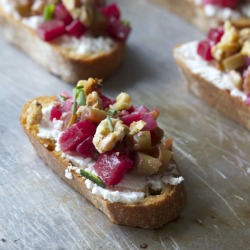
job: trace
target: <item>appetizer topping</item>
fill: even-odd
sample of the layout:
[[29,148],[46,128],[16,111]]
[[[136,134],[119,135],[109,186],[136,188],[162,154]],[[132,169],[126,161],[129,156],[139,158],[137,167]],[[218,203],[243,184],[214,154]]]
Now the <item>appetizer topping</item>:
[[227,21],[224,25],[224,28],[220,27],[210,30],[208,34],[207,39],[199,42],[197,48],[197,54],[204,60],[209,63],[211,67],[215,67],[219,70],[223,72],[227,75],[227,79],[232,86],[248,95],[249,91],[249,84],[248,73],[250,70],[250,28],[246,27],[246,28],[241,29],[233,25],[231,22]]
[[117,5],[113,3],[107,5],[105,0],[26,0],[19,1],[13,0],[12,4],[15,12],[22,18],[28,18],[33,16],[42,17],[43,23],[38,27],[37,32],[38,36],[42,39],[49,42],[64,35],[72,36],[80,39],[86,33],[91,36],[104,36],[104,37],[108,36],[114,39],[122,42],[126,41],[131,30],[130,24],[128,22],[121,20],[121,13]]
[[[63,91],[54,102],[47,119],[49,123],[61,125],[56,134],[61,131],[60,135],[55,138],[55,142],[57,150],[62,152],[71,163],[79,162],[79,160],[74,161],[74,157],[95,161],[91,167],[84,170],[77,165],[78,173],[99,186],[107,188],[120,183],[126,173],[137,176],[137,175],[144,176],[145,179],[151,176],[155,176],[161,181],[162,176],[166,173],[173,160],[172,157],[172,139],[168,139],[162,140],[164,133],[158,126],[156,120],[159,114],[157,109],[151,111],[145,106],[133,106],[131,98],[127,93],[122,93],[117,96],[115,101],[103,95],[101,81],[97,79],[90,78],[85,81],[79,81],[77,85],[73,90],[73,97]],[[30,107],[29,121],[34,116],[32,122],[39,122],[42,118],[40,106],[34,101]],[[48,125],[49,128],[54,125]]]

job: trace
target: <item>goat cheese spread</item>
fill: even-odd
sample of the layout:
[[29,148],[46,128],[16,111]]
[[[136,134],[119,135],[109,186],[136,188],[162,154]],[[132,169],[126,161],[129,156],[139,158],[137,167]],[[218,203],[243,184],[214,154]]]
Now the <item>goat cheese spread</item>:
[[[246,16],[246,17],[250,17],[250,3],[246,3],[237,10],[232,9],[227,7],[220,7],[215,5],[207,4],[204,7],[203,5],[205,15],[209,17],[216,17],[222,20],[235,19],[241,18],[242,14]],[[201,6],[202,4],[202,0],[194,0],[194,2],[197,6]]]
[[[92,194],[98,195],[112,203],[116,202],[127,203],[132,203],[141,201],[145,197],[145,193],[142,191],[145,187],[149,185],[154,190],[158,190],[162,188],[164,184],[178,185],[185,179],[182,177],[174,177],[174,174],[178,173],[177,169],[175,164],[170,164],[168,173],[162,176],[144,177],[146,176],[135,176],[130,174],[126,174],[120,183],[115,186],[121,189],[134,190],[129,192],[123,191],[106,189],[99,186],[87,179],[85,179],[85,183],[87,188],[92,190]],[[42,109],[43,117],[39,127],[39,131],[37,136],[43,139],[48,139],[56,141],[56,151],[60,152],[60,146],[58,140],[62,132],[62,121],[53,119],[52,123],[49,119],[51,110],[54,105],[50,105]],[[76,153],[72,154],[68,153],[62,153],[61,157],[67,160],[71,164],[65,170],[65,177],[68,179],[73,179],[72,171],[74,171],[78,174],[80,174],[80,170],[83,169],[97,176],[97,174],[94,169],[95,161],[89,158],[84,158],[80,156]]]
[[[82,36],[80,39],[70,36],[64,35],[63,37],[56,40],[63,48],[75,54],[80,56],[98,54],[102,52],[107,52],[111,51],[114,46],[115,42],[111,38],[107,37],[93,37],[89,35]],[[35,30],[41,25],[43,21],[43,17],[41,16],[22,17],[17,13],[15,9],[15,5],[11,1],[7,0],[0,0],[0,7],[3,7],[4,11],[9,14],[14,18],[21,21],[24,25],[34,30]]]
[[246,93],[242,91],[237,89],[233,84],[229,78],[229,77],[228,73],[227,73],[220,71],[214,67],[213,67],[199,56],[196,51],[198,43],[198,41],[194,41],[194,42],[187,43],[179,47],[177,50],[178,57],[181,57],[186,66],[195,74],[199,75],[216,86],[217,87],[223,90],[227,90],[230,91],[231,96],[239,97],[242,101],[246,101],[247,97]]

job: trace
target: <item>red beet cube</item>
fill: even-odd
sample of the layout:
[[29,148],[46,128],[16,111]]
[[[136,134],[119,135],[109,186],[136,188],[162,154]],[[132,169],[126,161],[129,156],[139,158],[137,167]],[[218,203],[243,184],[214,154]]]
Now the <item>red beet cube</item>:
[[96,129],[95,125],[92,122],[85,120],[82,121],[77,123],[71,126],[70,128],[63,132],[59,139],[59,142],[62,152],[73,151],[71,150],[76,150],[77,146],[90,136],[94,136]]
[[40,25],[37,30],[37,33],[40,38],[46,41],[50,41],[54,39],[59,37],[65,33],[65,25],[62,21],[58,20],[50,20],[52,21],[48,21]]
[[53,121],[53,119],[59,120],[61,117],[62,113],[60,105],[54,105],[51,110],[50,117],[50,121]]
[[76,150],[79,154],[85,158],[88,158],[97,159],[97,158],[99,154],[94,145],[93,144],[93,136],[90,136],[87,138],[81,143],[77,146]]
[[100,95],[100,97],[102,101],[102,108],[104,109],[109,108],[109,105],[111,105],[116,101],[109,98],[104,95]]
[[151,113],[147,113],[143,114],[143,115],[141,119],[142,120],[145,122],[146,122],[146,124],[143,128],[144,131],[149,131],[154,130],[158,126],[156,121],[154,117],[153,117]]
[[61,3],[59,3],[55,8],[54,15],[55,19],[61,20],[62,21],[67,25],[73,21],[73,20],[70,14],[63,4]]
[[121,180],[128,169],[129,170],[133,165],[133,161],[124,153],[118,152],[114,152],[112,153],[106,153],[102,154],[98,157],[97,161],[94,166],[94,168],[97,173],[105,183],[105,184],[109,186],[118,184]]
[[220,42],[222,35],[223,37],[224,31],[223,27],[219,27],[217,28],[212,28],[209,30],[207,38],[211,41],[215,43],[213,44],[218,44],[216,43]]
[[201,56],[204,60],[209,61],[213,59],[211,52],[211,46],[210,41],[206,40],[202,40],[204,41],[200,41],[197,48],[197,54]]
[[116,3],[112,3],[110,4],[105,6],[100,9],[102,14],[108,18],[109,20],[112,16],[113,17],[116,19],[120,19],[121,13],[120,15],[120,11]]
[[113,20],[109,25],[107,29],[109,36],[119,41],[126,41],[131,31],[131,27],[123,22],[124,21],[118,20]]
[[66,27],[67,33],[78,38],[79,38],[86,32],[87,28],[78,20],[75,20],[72,22]]
[[207,4],[216,5],[221,7],[225,7],[234,8],[238,5],[239,1],[240,0],[203,0],[203,4],[205,5]]
[[125,125],[130,126],[131,123],[133,122],[140,121],[142,117],[142,114],[138,112],[133,112],[130,114],[128,114],[121,117],[120,118],[124,123]]

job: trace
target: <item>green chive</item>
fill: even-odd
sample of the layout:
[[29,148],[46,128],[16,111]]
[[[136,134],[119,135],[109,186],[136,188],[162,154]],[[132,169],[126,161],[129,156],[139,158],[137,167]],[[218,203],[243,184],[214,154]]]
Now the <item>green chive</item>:
[[54,12],[55,8],[55,5],[53,4],[49,4],[45,6],[43,13],[43,17],[45,21],[48,21],[52,19],[53,17]]
[[111,132],[114,132],[114,130],[112,122],[110,116],[109,115],[107,116],[108,126]]
[[106,109],[105,111],[108,113],[112,116],[118,115],[116,114],[118,113],[117,110],[112,110]]
[[103,182],[101,178],[91,173],[81,169],[80,171],[80,175],[90,180],[99,186],[103,188],[105,188],[106,187],[104,182]]
[[76,86],[76,89],[83,89],[83,86]]
[[63,102],[67,100],[68,99],[64,96],[60,95],[59,98],[61,102]]
[[131,26],[130,21],[128,20],[122,20],[123,24],[127,26]]
[[86,104],[86,98],[84,90],[79,90],[79,93],[77,99],[77,104],[81,106],[87,105]]
[[77,101],[74,101],[72,109],[73,114],[75,115],[77,111]]

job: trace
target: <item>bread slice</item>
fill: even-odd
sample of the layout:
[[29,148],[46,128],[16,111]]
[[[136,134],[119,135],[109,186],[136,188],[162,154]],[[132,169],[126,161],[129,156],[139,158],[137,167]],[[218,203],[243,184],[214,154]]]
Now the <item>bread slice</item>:
[[187,65],[187,57],[180,48],[183,46],[175,47],[174,53],[174,57],[179,67],[181,73],[187,83],[189,91],[198,97],[205,102],[214,107],[228,117],[250,130],[250,105],[248,105],[238,96],[232,96],[228,90],[221,89],[217,87],[215,83],[207,79],[204,74],[196,73],[191,67]]
[[[189,22],[193,25],[197,27],[202,31],[207,32],[211,28],[216,27],[224,23],[225,20],[222,18],[218,18],[211,16],[212,17],[207,16],[204,10],[203,6],[197,5],[195,4],[195,0],[174,0],[176,1],[170,0],[150,0],[153,2],[161,5],[177,15],[181,17]],[[246,26],[246,23],[249,23],[249,20],[245,19],[243,16],[238,19],[232,20],[233,23],[238,26]]]
[[[116,202],[112,203],[98,195],[92,194],[91,189],[86,188],[85,179],[75,172],[72,171],[73,179],[67,179],[65,176],[65,169],[69,166],[69,162],[62,157],[61,152],[57,152],[55,149],[55,144],[53,141],[41,139],[37,135],[38,128],[37,125],[27,126],[27,111],[32,101],[32,100],[25,104],[20,118],[20,122],[39,156],[43,161],[67,183],[80,193],[105,214],[113,223],[124,225],[144,228],[147,229],[155,229],[159,228],[178,217],[183,209],[186,195],[183,183],[175,186],[167,184],[159,195],[148,195],[142,200],[137,203],[120,203]],[[43,107],[47,106],[55,100],[55,97],[41,97],[34,99],[42,104]]]
[[34,30],[23,24],[21,21],[14,18],[9,14],[5,12],[3,8],[0,5],[0,22],[1,30],[6,40],[23,51],[35,61],[52,73],[58,76],[67,82],[73,83],[78,81],[80,79],[84,79],[93,76],[101,78],[105,78],[115,71],[121,64],[124,58],[125,46],[125,42],[114,42],[114,45],[109,52],[102,52],[94,55],[86,56],[81,56],[71,53],[60,45],[60,43],[50,42],[45,42],[38,37]]

